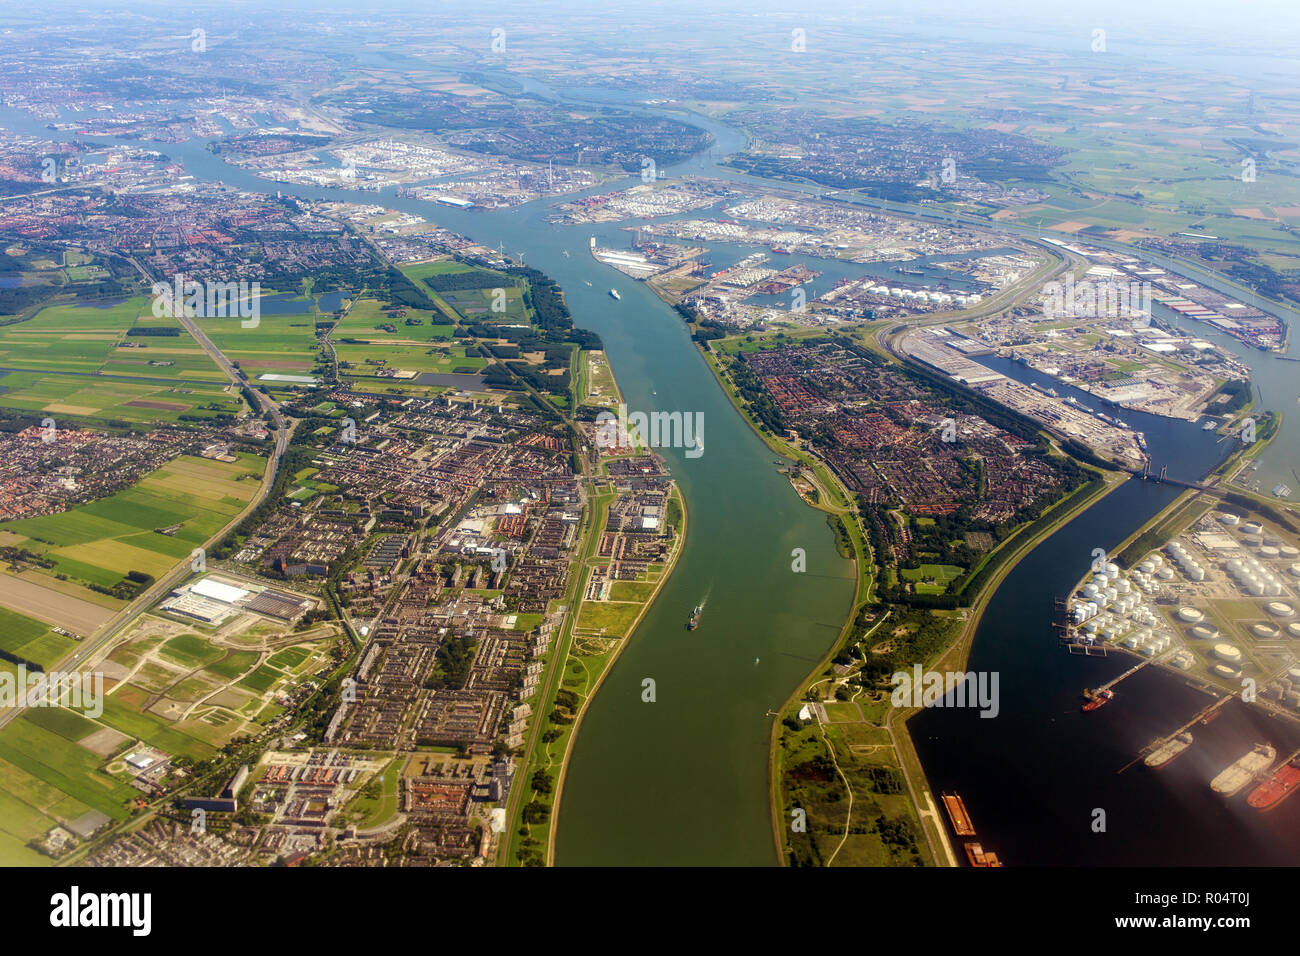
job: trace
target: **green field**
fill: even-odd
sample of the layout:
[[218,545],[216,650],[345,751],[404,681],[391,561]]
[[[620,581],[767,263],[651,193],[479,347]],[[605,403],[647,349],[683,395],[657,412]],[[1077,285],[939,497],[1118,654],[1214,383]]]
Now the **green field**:
[[261,315],[256,328],[243,328],[239,317],[202,319],[204,332],[215,345],[253,381],[262,373],[309,375],[319,356],[320,348],[316,339],[314,314],[309,313]]
[[[27,539],[13,543],[55,560],[55,571],[86,583],[109,587],[119,582],[127,571],[138,571],[158,577],[165,574],[196,547],[202,546],[255,496],[266,460],[255,455],[241,455],[239,461],[230,464],[189,456],[180,457],[159,468],[128,489],[62,513],[2,523],[0,529]],[[182,526],[173,534],[160,534],[155,529]]]
[[55,633],[44,623],[7,609],[0,607],[0,649],[37,664],[44,668],[51,667],[61,659],[75,643],[72,639]]
[[[149,297],[138,296],[110,306],[63,304],[46,307],[28,320],[0,328],[0,367],[49,372],[94,373],[119,376],[223,382],[221,371],[174,319],[153,317]],[[179,328],[178,336],[127,335],[130,330]]]

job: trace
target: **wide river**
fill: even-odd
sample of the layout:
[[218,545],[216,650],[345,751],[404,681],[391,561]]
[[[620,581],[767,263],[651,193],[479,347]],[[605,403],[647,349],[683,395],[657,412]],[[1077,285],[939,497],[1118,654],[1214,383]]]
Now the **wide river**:
[[[854,569],[836,551],[824,516],[800,502],[769,451],[727,401],[677,315],[643,286],[594,261],[587,252],[590,235],[603,245],[626,245],[620,226],[562,227],[546,223],[547,201],[495,212],[461,211],[392,195],[267,183],[222,162],[197,142],[157,145],[197,179],[318,199],[376,202],[409,211],[522,259],[560,282],[577,325],[599,332],[630,410],[703,413],[705,453],[694,460],[675,448],[661,450],[686,499],[689,538],[675,572],[627,645],[589,708],[574,747],[558,817],[557,862],[563,865],[604,864],[775,865],[768,796],[769,717],[831,645],[850,608]],[[971,667],[1001,671],[1003,712],[996,720],[972,719],[974,711],[931,709],[909,725],[933,787],[962,791],[986,845],[1012,863],[1121,862],[1253,862],[1293,860],[1298,837],[1278,841],[1260,817],[1229,813],[1204,798],[1203,769],[1233,760],[1240,741],[1254,742],[1256,718],[1234,712],[1221,719],[1223,740],[1179,761],[1166,776],[1114,773],[1142,744],[1199,706],[1201,697],[1176,678],[1149,670],[1125,685],[1125,704],[1104,708],[1085,725],[1078,717],[1078,691],[1128,662],[1071,657],[1056,648],[1050,627],[1053,596],[1066,594],[1087,567],[1092,547],[1113,547],[1173,498],[1173,489],[1131,481],[1040,545],[1000,586],[976,636]],[[1193,426],[1124,415],[1148,435],[1154,459],[1182,478],[1200,477],[1225,451]],[[696,117],[716,138],[715,148],[666,172],[704,173],[753,182],[714,166],[714,159],[744,146],[741,133]],[[1290,428],[1269,454],[1279,474],[1295,463],[1297,443]],[[1288,387],[1277,375],[1287,363],[1268,360],[1266,401],[1278,408]],[[4,109],[0,124],[23,132],[53,136],[29,118]],[[1089,830],[1090,814],[1099,807],[1111,815],[1110,839]],[[691,608],[704,600],[707,608],[696,632],[684,628]],[[806,573],[790,570],[795,547],[807,553]],[[642,702],[644,679],[655,681],[655,702]],[[530,83],[529,90],[560,99],[570,98]],[[1242,349],[1243,360],[1259,364],[1259,354]]]

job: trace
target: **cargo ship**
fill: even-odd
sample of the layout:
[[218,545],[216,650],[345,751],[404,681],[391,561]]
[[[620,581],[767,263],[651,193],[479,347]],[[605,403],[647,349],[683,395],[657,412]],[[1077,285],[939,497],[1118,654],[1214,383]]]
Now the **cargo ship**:
[[609,291],[609,295],[616,300],[620,300],[621,296],[617,290],[612,287]]
[[1184,752],[1193,742],[1193,736],[1189,733],[1184,732],[1172,737],[1146,757],[1144,761],[1146,766],[1155,769],[1162,767],[1169,763]]
[[959,836],[976,836],[975,830],[963,801],[959,795],[945,793],[940,796],[951,821],[955,832]]
[[1269,744],[1257,744],[1254,749],[1228,767],[1212,780],[1211,787],[1215,792],[1230,797],[1238,793],[1260,773],[1268,769],[1276,758],[1276,750]]
[[1089,698],[1087,702],[1081,706],[1084,712],[1090,712],[1099,708],[1114,698],[1114,690],[1107,689],[1097,693],[1085,692],[1085,696]]
[[1300,789],[1300,756],[1296,756],[1284,764],[1270,776],[1268,780],[1257,787],[1249,794],[1247,801],[1250,806],[1261,811],[1273,809],[1298,789]]
[[995,853],[984,851],[981,844],[976,842],[968,842],[963,845],[971,866],[981,868],[1002,866]]
[[703,608],[703,604],[701,604],[696,606],[692,614],[689,619],[687,626],[688,630],[692,631],[696,629],[699,623]]

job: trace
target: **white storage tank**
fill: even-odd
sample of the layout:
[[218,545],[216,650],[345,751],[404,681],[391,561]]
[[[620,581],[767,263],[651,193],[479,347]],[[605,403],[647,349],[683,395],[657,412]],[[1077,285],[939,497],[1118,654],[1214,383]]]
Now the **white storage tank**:
[[1184,606],[1177,612],[1180,619],[1186,623],[1201,623],[1204,619],[1204,614],[1199,610],[1190,606]]
[[1242,653],[1239,648],[1228,643],[1221,643],[1214,646],[1213,651],[1214,656],[1225,663],[1236,664],[1240,663],[1242,659]]

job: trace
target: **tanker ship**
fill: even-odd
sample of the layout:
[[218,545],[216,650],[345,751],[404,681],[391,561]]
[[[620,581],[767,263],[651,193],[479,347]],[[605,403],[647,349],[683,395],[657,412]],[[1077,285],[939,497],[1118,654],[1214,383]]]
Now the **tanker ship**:
[[1261,811],[1272,809],[1300,788],[1300,756],[1296,756],[1284,764],[1269,777],[1269,779],[1254,789],[1248,797],[1247,801],[1250,806]]
[[1276,757],[1275,747],[1265,743],[1256,745],[1253,750],[1232,764],[1213,779],[1211,783],[1211,788],[1222,795],[1230,797],[1238,793],[1260,773],[1268,769]]

